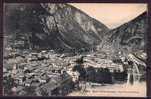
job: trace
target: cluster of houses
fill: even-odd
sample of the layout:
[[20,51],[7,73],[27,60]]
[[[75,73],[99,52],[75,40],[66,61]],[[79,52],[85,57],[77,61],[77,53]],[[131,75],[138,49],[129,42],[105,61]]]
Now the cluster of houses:
[[[69,56],[65,54],[58,54],[51,50],[49,51],[32,52],[26,51],[21,51],[21,53],[18,51],[7,54],[9,55],[4,56],[3,76],[4,82],[4,93],[7,95],[13,94],[18,95],[27,95],[48,96],[59,96],[66,95],[74,90],[76,85],[77,80],[79,80],[80,72],[77,72],[73,71],[73,67],[78,64],[74,61],[79,58],[80,55],[73,56]],[[140,66],[144,67],[147,65],[146,64],[132,54],[129,55],[128,58],[122,57],[118,60],[113,60],[105,58],[102,58],[106,56],[103,56],[101,59],[100,56],[96,54],[85,55],[84,59],[83,66],[87,72],[87,77],[86,81],[94,83],[108,83],[113,84],[111,83],[116,83],[116,81],[125,81],[129,80],[128,67],[130,65],[126,59],[128,59],[132,61],[135,68],[129,68],[138,72],[137,72],[140,76]]]

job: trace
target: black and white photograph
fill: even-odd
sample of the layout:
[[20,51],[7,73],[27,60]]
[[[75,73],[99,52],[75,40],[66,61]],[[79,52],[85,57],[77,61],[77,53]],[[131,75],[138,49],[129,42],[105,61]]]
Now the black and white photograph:
[[148,26],[147,21],[148,12],[147,7],[147,3],[4,3],[3,16],[3,92],[4,96],[91,96],[124,97],[147,97],[146,74],[146,69],[147,53],[146,49],[147,35],[147,30]]

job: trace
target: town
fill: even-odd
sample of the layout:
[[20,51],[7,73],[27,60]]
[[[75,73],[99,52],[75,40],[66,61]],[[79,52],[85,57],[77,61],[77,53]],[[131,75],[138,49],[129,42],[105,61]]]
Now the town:
[[[139,56],[136,54],[130,54],[126,57],[121,56],[121,58],[117,59],[108,59],[105,54],[106,53],[98,52],[93,52],[89,54],[79,54],[75,55],[63,53],[64,54],[59,54],[55,52],[52,50],[45,50],[32,52],[28,50],[19,50],[15,49],[7,48],[7,52],[6,56],[4,53],[3,80],[4,89],[3,87],[4,95],[22,95],[35,96],[33,95],[40,96],[65,96],[72,92],[80,90],[85,91],[88,82],[88,86],[99,85],[111,84],[118,83],[125,83],[132,84],[138,81],[142,81],[145,80],[145,70],[146,66],[145,62],[146,54],[142,52]],[[77,66],[78,68],[75,67]]]

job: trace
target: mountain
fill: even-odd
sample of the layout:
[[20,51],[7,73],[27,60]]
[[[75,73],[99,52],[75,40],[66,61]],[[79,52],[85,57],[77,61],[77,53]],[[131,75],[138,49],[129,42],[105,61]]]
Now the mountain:
[[145,12],[143,13],[139,16],[129,22],[124,24],[117,28],[110,31],[111,32],[106,33],[106,37],[105,35],[106,40],[103,45],[104,50],[108,51],[107,50],[107,48],[110,52],[108,53],[114,53],[113,55],[115,55],[115,53],[122,53],[127,55],[127,53],[131,53],[135,52],[140,51],[140,50],[145,51],[146,45],[146,38],[145,36],[147,32],[147,12]]
[[4,21],[5,28],[4,30],[7,37],[10,44],[10,46],[14,46],[18,48],[22,48],[41,49],[52,49],[58,51],[62,51],[79,50],[83,49],[85,50],[89,50],[102,42],[104,35],[106,35],[105,33],[109,31],[109,30],[105,25],[98,21],[92,18],[83,12],[76,8],[68,4],[53,4],[49,3],[33,4],[25,4],[20,3],[16,4],[5,4],[5,23]]

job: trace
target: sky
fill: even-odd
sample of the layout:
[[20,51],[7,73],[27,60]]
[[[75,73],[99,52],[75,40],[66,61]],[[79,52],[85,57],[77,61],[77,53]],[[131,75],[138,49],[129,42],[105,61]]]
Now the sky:
[[136,3],[123,4],[117,3],[119,4],[115,3],[114,4],[108,3],[109,4],[105,3],[69,3],[72,5],[77,8],[81,10],[90,16],[105,24],[108,28],[112,29],[117,27],[135,18],[144,12],[147,11],[147,4],[143,3],[136,4]]

